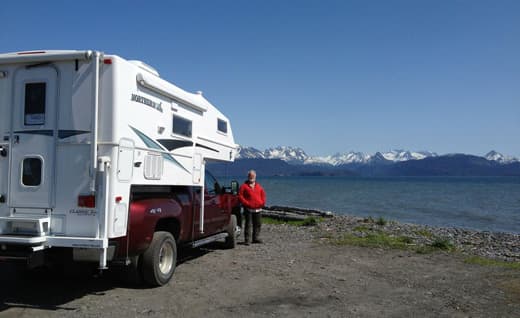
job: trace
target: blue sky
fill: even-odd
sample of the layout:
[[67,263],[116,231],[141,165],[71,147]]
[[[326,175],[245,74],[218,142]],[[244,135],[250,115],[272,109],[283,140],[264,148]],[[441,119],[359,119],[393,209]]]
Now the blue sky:
[[208,1],[103,1],[97,2],[47,1],[3,1],[0,10],[0,52],[40,49],[96,49],[131,59],[140,59],[157,68],[163,77],[190,91],[200,90],[229,117],[238,143],[262,148],[279,145],[301,146],[311,155],[322,155],[352,150],[370,152],[394,149],[429,150],[441,153],[462,152],[482,155],[491,149],[520,157],[520,1],[427,0],[389,1]]

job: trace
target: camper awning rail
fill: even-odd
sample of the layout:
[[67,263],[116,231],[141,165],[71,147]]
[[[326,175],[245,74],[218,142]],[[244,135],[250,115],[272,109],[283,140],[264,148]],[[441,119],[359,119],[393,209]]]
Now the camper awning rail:
[[138,84],[155,92],[194,109],[198,111],[203,112],[207,111],[209,106],[209,102],[200,94],[192,94],[185,91],[171,84],[165,82],[145,75],[139,72],[136,77]]
[[0,54],[0,64],[19,63],[46,62],[53,61],[80,60],[89,60],[93,55],[93,51],[54,51],[36,51],[18,52],[12,53]]

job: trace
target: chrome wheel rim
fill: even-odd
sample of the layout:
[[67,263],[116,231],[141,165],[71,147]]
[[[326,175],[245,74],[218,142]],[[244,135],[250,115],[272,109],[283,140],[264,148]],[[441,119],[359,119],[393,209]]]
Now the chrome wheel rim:
[[173,260],[174,255],[173,248],[172,244],[170,242],[166,242],[166,243],[162,245],[160,250],[159,253],[159,269],[162,274],[168,274],[171,270],[173,266],[174,258]]

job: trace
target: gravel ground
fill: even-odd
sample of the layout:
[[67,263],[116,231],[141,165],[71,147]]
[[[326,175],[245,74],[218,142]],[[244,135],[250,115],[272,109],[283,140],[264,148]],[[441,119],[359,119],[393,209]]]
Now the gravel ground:
[[[410,250],[394,250],[330,244],[328,237],[350,232],[358,225],[379,226],[358,218],[343,217],[328,220],[313,227],[299,227],[287,225],[264,225],[262,234],[265,244],[239,245],[233,250],[224,250],[217,244],[204,248],[182,251],[173,281],[161,288],[140,288],[121,283],[111,271],[101,277],[94,277],[86,273],[65,274],[42,270],[27,274],[17,274],[8,266],[2,266],[0,273],[0,317],[97,317],[101,316],[124,317],[361,317],[518,317],[520,312],[520,271],[506,268],[465,264],[463,253],[438,252],[421,255]],[[483,234],[471,246],[460,241],[461,246],[468,245],[468,253],[475,252],[474,245],[486,250],[487,243],[500,238],[494,234]],[[417,230],[411,225],[388,223],[384,231],[398,231],[395,227],[407,228],[400,232],[416,236]],[[512,256],[494,255],[500,258],[504,257],[512,261],[518,261],[518,236],[513,236]],[[473,232],[463,233],[455,237],[475,237]],[[446,230],[427,228],[440,236]]]

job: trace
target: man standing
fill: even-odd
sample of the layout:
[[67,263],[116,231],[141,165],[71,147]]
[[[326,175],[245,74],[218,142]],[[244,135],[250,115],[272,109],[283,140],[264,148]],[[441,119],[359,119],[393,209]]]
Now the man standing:
[[251,221],[253,226],[253,236],[252,243],[262,243],[259,237],[261,226],[261,208],[265,205],[266,197],[264,190],[259,183],[256,182],[256,173],[253,169],[248,172],[248,179],[241,186],[239,190],[239,199],[244,208],[245,224],[245,245],[249,245]]

